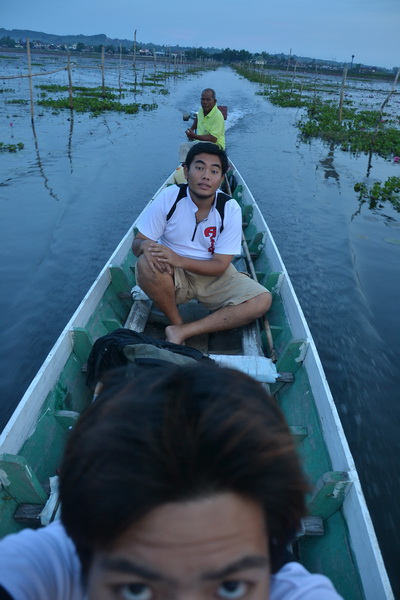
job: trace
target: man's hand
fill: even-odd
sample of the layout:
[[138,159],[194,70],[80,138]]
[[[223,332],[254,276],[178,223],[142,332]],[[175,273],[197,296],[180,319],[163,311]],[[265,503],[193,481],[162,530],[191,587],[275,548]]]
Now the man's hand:
[[156,273],[156,271],[163,273],[168,273],[172,276],[173,271],[168,263],[162,262],[158,259],[157,255],[152,254],[149,249],[150,245],[158,247],[158,245],[155,241],[148,238],[144,236],[139,231],[135,237],[132,244],[132,250],[134,254],[138,257],[142,255],[144,256],[149,266],[150,270]]
[[185,131],[188,139],[192,141],[196,139],[196,134],[194,130],[189,128]]
[[161,268],[171,274],[173,273],[172,267],[181,267],[184,265],[182,263],[183,257],[179,255],[171,249],[169,247],[159,244],[152,242],[148,247],[148,251],[156,265],[158,269]]
[[174,273],[169,262],[162,259],[162,254],[154,250],[159,247],[164,248],[164,247],[152,241],[151,240],[150,244],[143,244],[142,248],[143,250],[143,254],[147,261],[151,270],[154,272],[167,273],[171,275]]
[[223,274],[229,266],[232,260],[233,256],[229,255],[214,254],[210,260],[205,260],[193,259],[179,255],[168,247],[163,245],[152,242],[148,247],[148,251],[156,262],[158,268],[162,265],[169,269],[168,273],[173,274],[173,267],[178,267],[196,274],[213,277],[217,277]]

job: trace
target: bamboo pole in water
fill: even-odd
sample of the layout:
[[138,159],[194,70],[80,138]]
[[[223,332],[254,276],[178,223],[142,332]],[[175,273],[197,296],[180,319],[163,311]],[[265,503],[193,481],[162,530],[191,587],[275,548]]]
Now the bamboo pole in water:
[[[143,63],[142,76],[142,85],[143,86],[145,82],[146,66],[146,61],[145,59]],[[143,91],[143,87],[142,87],[142,91]]]
[[384,101],[381,106],[380,113],[380,120],[382,119],[383,111],[390,98],[395,92],[400,73],[400,67],[397,71],[392,88],[387,97]]
[[297,61],[296,61],[294,66],[294,70],[291,84],[290,97],[292,96],[294,85],[295,77],[296,77]]
[[388,95],[382,104],[380,109],[379,118],[375,128],[375,131],[371,141],[371,145],[370,149],[367,170],[367,177],[369,174],[371,167],[373,150],[375,142],[379,129],[380,124],[382,120],[383,112],[384,109],[392,95],[394,94],[400,74],[400,69],[398,69],[396,74],[392,88]]
[[34,107],[33,92],[32,79],[31,60],[30,45],[30,41],[28,37],[26,41],[27,43],[27,47],[28,69],[29,76],[30,98],[30,102],[31,122],[32,126],[34,135],[36,137],[35,127],[34,126]]
[[135,28],[134,35],[133,54],[133,60],[134,80],[134,90],[136,93],[137,81],[136,60],[136,35],[137,31]]
[[122,44],[120,44],[119,62],[119,77],[118,75],[119,90],[121,93],[121,72],[122,54]]
[[343,72],[342,82],[341,87],[340,95],[339,110],[338,117],[340,124],[342,121],[343,104],[344,98],[344,92],[348,69],[345,65]]
[[105,84],[104,65],[104,57],[105,53],[104,44],[102,47],[101,63],[102,79],[102,93],[104,97],[105,95]]
[[290,48],[289,57],[288,56],[287,72],[288,73],[290,65],[291,56],[292,50],[292,48]]
[[315,69],[314,86],[314,97],[313,101],[314,105],[316,103],[317,93],[317,63],[315,63]]
[[70,53],[71,52],[67,51],[67,67],[69,86],[69,100],[70,108],[72,111],[73,107],[73,90],[72,79],[71,68],[70,57]]

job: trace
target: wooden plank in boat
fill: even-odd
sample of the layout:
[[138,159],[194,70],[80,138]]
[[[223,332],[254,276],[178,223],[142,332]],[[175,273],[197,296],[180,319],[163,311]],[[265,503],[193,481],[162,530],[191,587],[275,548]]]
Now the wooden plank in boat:
[[132,297],[134,301],[125,323],[125,327],[141,333],[144,331],[153,302],[137,285],[131,290]]
[[276,369],[271,360],[263,356],[247,355],[249,356],[239,355],[234,356],[230,355],[222,355],[210,354],[210,357],[221,365],[237,369],[244,372],[261,382],[268,383],[273,383],[277,375]]
[[337,471],[332,471],[323,474],[314,486],[313,494],[308,503],[308,510],[310,515],[317,516],[326,519],[340,509],[352,483],[347,472]]
[[34,504],[47,502],[47,495],[41,484],[23,456],[7,454],[0,454],[0,482],[5,491],[12,499],[18,503],[24,502]]
[[125,323],[125,327],[141,333],[144,331],[146,324],[151,308],[152,301],[148,299],[149,300],[135,300],[131,310]]

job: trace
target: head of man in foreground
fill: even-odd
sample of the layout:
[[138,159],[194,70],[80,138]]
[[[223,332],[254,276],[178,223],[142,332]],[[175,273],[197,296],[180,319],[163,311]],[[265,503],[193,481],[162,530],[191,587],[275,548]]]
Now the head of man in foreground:
[[201,365],[194,365],[125,379],[107,389],[80,419],[69,440],[60,474],[62,522],[76,545],[87,582],[89,599],[134,598],[141,600],[173,598],[250,598],[266,600],[269,596],[270,577],[281,565],[286,546],[298,527],[305,512],[304,495],[307,487],[288,427],[275,401],[266,394],[261,384],[234,370]]

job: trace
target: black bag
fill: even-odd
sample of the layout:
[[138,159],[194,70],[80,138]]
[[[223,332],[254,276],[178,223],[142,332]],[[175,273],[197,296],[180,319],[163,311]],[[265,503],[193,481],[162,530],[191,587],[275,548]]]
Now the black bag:
[[181,345],[158,339],[124,328],[118,328],[111,333],[98,338],[94,343],[88,359],[87,368],[86,383],[91,390],[108,370],[130,364],[143,367],[163,366],[168,367],[198,361],[210,363],[215,362],[198,350],[189,346]]

